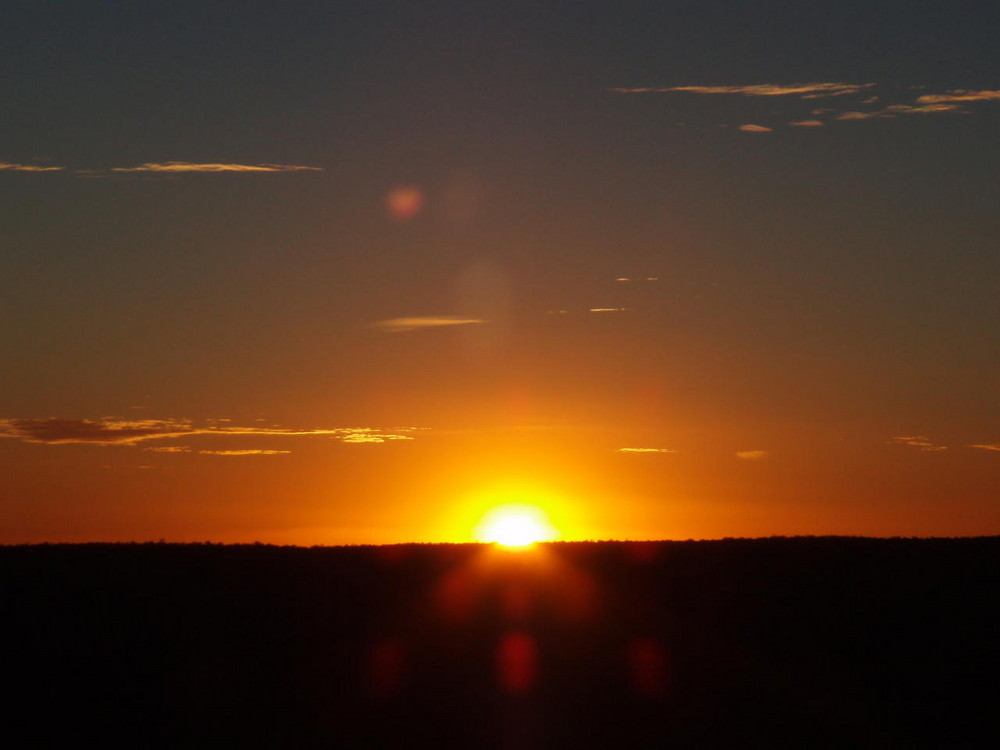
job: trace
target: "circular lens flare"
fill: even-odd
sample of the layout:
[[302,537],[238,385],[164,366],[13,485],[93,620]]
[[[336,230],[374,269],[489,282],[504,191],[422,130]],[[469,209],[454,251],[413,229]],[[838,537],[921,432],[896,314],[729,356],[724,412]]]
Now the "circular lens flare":
[[476,539],[482,542],[493,542],[506,547],[528,547],[536,542],[556,539],[559,535],[556,529],[552,526],[544,512],[536,506],[519,504],[508,504],[492,508],[484,517],[475,532]]

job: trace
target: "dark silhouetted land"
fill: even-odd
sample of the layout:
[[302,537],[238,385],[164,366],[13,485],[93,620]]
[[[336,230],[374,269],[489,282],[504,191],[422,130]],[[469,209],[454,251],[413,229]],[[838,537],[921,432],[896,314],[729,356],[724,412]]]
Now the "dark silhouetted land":
[[413,545],[335,548],[151,544],[38,545],[0,548],[0,588],[6,627],[4,677],[15,696],[5,704],[3,737],[14,747],[76,746],[88,739],[107,747],[601,747],[985,747],[995,742],[999,618],[997,607],[1000,537],[965,539],[876,539],[830,537],[647,543],[555,543],[517,554],[477,545]]

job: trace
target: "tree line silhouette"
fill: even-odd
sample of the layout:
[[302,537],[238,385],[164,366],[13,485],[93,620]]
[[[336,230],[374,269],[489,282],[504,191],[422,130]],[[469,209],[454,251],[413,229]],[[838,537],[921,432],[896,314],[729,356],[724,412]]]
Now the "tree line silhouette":
[[55,544],[0,547],[0,593],[8,636],[5,675],[15,694],[5,707],[5,736],[37,747],[90,738],[106,746],[221,747],[410,747],[436,744],[454,747],[979,747],[997,731],[992,682],[997,676],[999,536],[970,539],[888,539],[806,537],[709,541],[548,543],[526,553],[505,553],[485,545],[411,545],[319,548],[201,544]]

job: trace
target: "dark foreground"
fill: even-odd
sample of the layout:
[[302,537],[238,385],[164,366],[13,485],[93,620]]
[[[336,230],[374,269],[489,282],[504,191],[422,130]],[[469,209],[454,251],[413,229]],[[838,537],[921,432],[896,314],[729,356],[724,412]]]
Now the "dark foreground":
[[997,713],[1000,537],[957,540],[813,538],[647,543],[563,543],[517,554],[475,545],[321,548],[191,545],[51,545],[0,548],[0,593],[6,623],[4,681],[16,694],[2,707],[4,743],[11,747],[78,746],[88,739],[114,747],[505,747],[509,748],[726,747],[987,747],[1000,729]]

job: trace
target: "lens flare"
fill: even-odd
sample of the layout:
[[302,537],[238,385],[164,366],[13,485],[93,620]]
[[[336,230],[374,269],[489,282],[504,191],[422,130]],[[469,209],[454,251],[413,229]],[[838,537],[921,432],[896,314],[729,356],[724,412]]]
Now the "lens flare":
[[405,221],[413,218],[422,210],[424,203],[424,193],[420,188],[413,186],[399,186],[390,191],[386,197],[386,204],[390,217],[396,221]]
[[476,539],[483,542],[493,542],[508,547],[527,547],[537,542],[555,539],[559,537],[557,530],[553,527],[543,510],[537,506],[521,504],[506,504],[491,509],[484,517],[476,530]]

